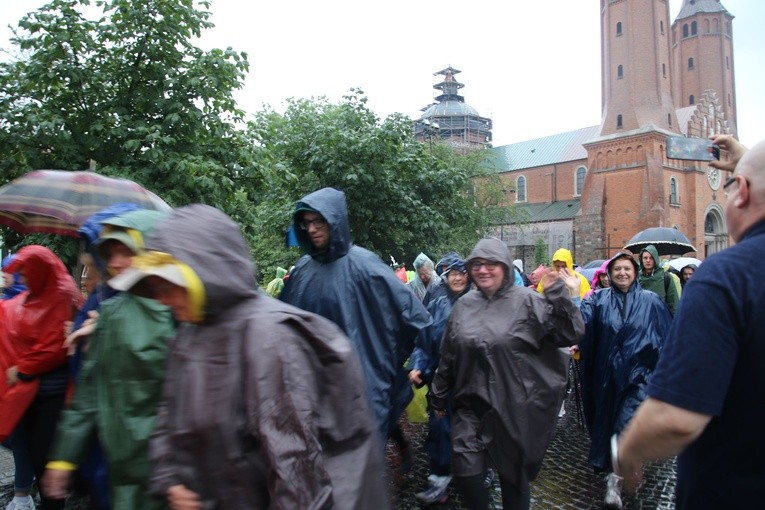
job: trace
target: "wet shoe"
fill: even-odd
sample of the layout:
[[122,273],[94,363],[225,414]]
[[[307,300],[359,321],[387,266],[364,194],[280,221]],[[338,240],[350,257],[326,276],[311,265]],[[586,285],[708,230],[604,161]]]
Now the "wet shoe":
[[10,503],[6,506],[6,510],[35,510],[36,506],[31,496],[27,496],[24,498],[16,498],[12,499]]
[[485,488],[490,488],[492,485],[496,476],[496,474],[494,470],[490,468],[489,468],[486,473],[485,477],[484,478],[483,484]]
[[431,475],[429,477],[429,486],[425,491],[415,494],[415,497],[420,501],[426,504],[444,504],[448,499],[448,494],[447,490],[451,477],[447,476],[442,477]]
[[607,487],[604,502],[604,508],[611,510],[623,510],[623,505],[621,497],[621,486],[622,478],[611,472],[606,478]]

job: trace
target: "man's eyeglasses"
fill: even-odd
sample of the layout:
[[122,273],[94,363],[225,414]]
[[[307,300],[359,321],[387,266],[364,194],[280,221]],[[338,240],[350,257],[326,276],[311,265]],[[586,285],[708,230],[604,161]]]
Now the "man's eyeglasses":
[[314,218],[316,219],[308,220],[304,219],[299,222],[299,227],[303,230],[307,230],[312,225],[317,229],[321,229],[327,226],[327,223],[325,219],[320,217]]
[[[731,175],[725,182],[722,187],[725,194],[727,197],[729,194],[729,190],[728,188],[735,182],[738,175]],[[742,177],[743,180],[747,182],[748,185],[750,183],[749,182],[746,177]]]
[[500,262],[492,261],[475,261],[470,263],[470,271],[478,271],[481,267],[485,267],[489,271],[496,269]]

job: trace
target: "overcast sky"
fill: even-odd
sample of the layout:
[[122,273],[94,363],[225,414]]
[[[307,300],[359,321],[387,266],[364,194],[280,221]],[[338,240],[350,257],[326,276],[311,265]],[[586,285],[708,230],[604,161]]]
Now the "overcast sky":
[[[495,146],[599,124],[601,119],[600,17],[598,0],[553,0],[526,2],[459,2],[451,0],[389,0],[385,2],[360,2],[356,0],[306,0],[255,2],[243,0],[212,0],[214,30],[207,31],[198,45],[205,48],[229,46],[248,53],[251,67],[245,88],[237,95],[240,108],[253,113],[267,103],[282,112],[285,99],[325,96],[336,102],[353,87],[360,87],[369,99],[369,106],[381,118],[398,111],[416,119],[438,92],[431,87],[443,77],[432,74],[450,65],[462,71],[456,78],[466,86],[461,90],[467,103],[492,120]],[[733,26],[739,137],[748,147],[765,138],[765,100],[763,94],[765,35],[765,3],[761,0],[722,0],[722,4],[734,17]],[[2,25],[14,24],[22,14],[44,3],[37,0],[0,0]],[[673,21],[683,0],[670,0],[670,16]]]

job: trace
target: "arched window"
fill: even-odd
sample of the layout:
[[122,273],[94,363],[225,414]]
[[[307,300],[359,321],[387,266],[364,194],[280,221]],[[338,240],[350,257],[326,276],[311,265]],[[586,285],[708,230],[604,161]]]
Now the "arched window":
[[729,58],[730,57],[726,56],[726,69],[730,69],[730,63]]
[[707,19],[705,19],[704,22],[704,32],[705,34],[709,34],[710,32],[710,21]]
[[575,190],[574,195],[579,196],[582,194],[584,182],[587,170],[585,167],[582,166],[577,168],[575,175]]
[[688,24],[684,24],[682,29],[683,37],[683,38],[687,38],[689,35],[689,29]]
[[689,97],[689,105],[694,105],[695,103],[695,97],[692,93]]
[[662,63],[662,67],[663,77],[666,78],[667,76],[666,68],[666,64],[664,63]]
[[691,24],[691,35],[697,35],[697,22],[695,21],[694,20]]
[[671,177],[669,185],[670,189],[670,194],[669,196],[670,204],[675,204],[675,205],[679,204],[678,191],[677,181],[675,177]]
[[617,36],[621,36],[622,34],[622,24],[621,22],[617,22],[616,25],[616,34]]
[[623,77],[623,65],[619,64],[617,68],[617,77],[618,79],[622,79]]
[[663,20],[660,20],[660,31],[661,35],[664,35],[664,25]]
[[523,176],[519,176],[516,181],[516,202],[526,202],[526,178]]
[[618,114],[617,117],[617,129],[621,129],[623,126],[623,119],[622,114]]
[[692,57],[691,56],[688,60],[688,70],[690,70],[694,69],[694,58]]
[[671,114],[667,114],[668,120],[668,125],[671,126],[672,126],[672,119]]

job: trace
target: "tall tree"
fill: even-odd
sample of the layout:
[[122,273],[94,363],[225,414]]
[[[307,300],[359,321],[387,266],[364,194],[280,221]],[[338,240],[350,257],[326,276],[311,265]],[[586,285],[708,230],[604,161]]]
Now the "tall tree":
[[0,154],[0,185],[32,169],[51,168],[74,170],[87,169],[93,161],[100,173],[128,177],[152,189],[172,205],[201,201],[219,207],[241,221],[250,221],[248,191],[259,175],[255,170],[255,150],[240,126],[244,114],[237,107],[232,93],[241,87],[248,68],[247,55],[230,49],[205,51],[191,44],[210,24],[209,3],[190,0],[108,0],[96,2],[104,14],[97,20],[89,20],[83,13],[89,0],[53,0],[39,10],[26,15],[19,23],[12,41],[20,51],[17,59],[0,64]]
[[287,266],[298,254],[273,248],[283,237],[283,228],[288,225],[296,201],[306,194],[322,187],[332,186],[345,192],[349,208],[349,218],[354,242],[378,253],[387,261],[392,254],[398,261],[412,261],[421,250],[436,257],[449,249],[465,251],[489,228],[488,208],[479,206],[471,192],[474,178],[491,174],[486,156],[480,150],[464,156],[440,144],[435,144],[432,149],[413,139],[411,120],[395,113],[382,121],[366,107],[366,98],[361,90],[353,90],[338,104],[331,104],[325,98],[291,100],[283,115],[268,109],[258,115],[251,128],[265,155],[264,173],[266,182],[256,216],[261,225],[260,231],[271,233],[261,237],[254,250],[269,272],[277,265]]

